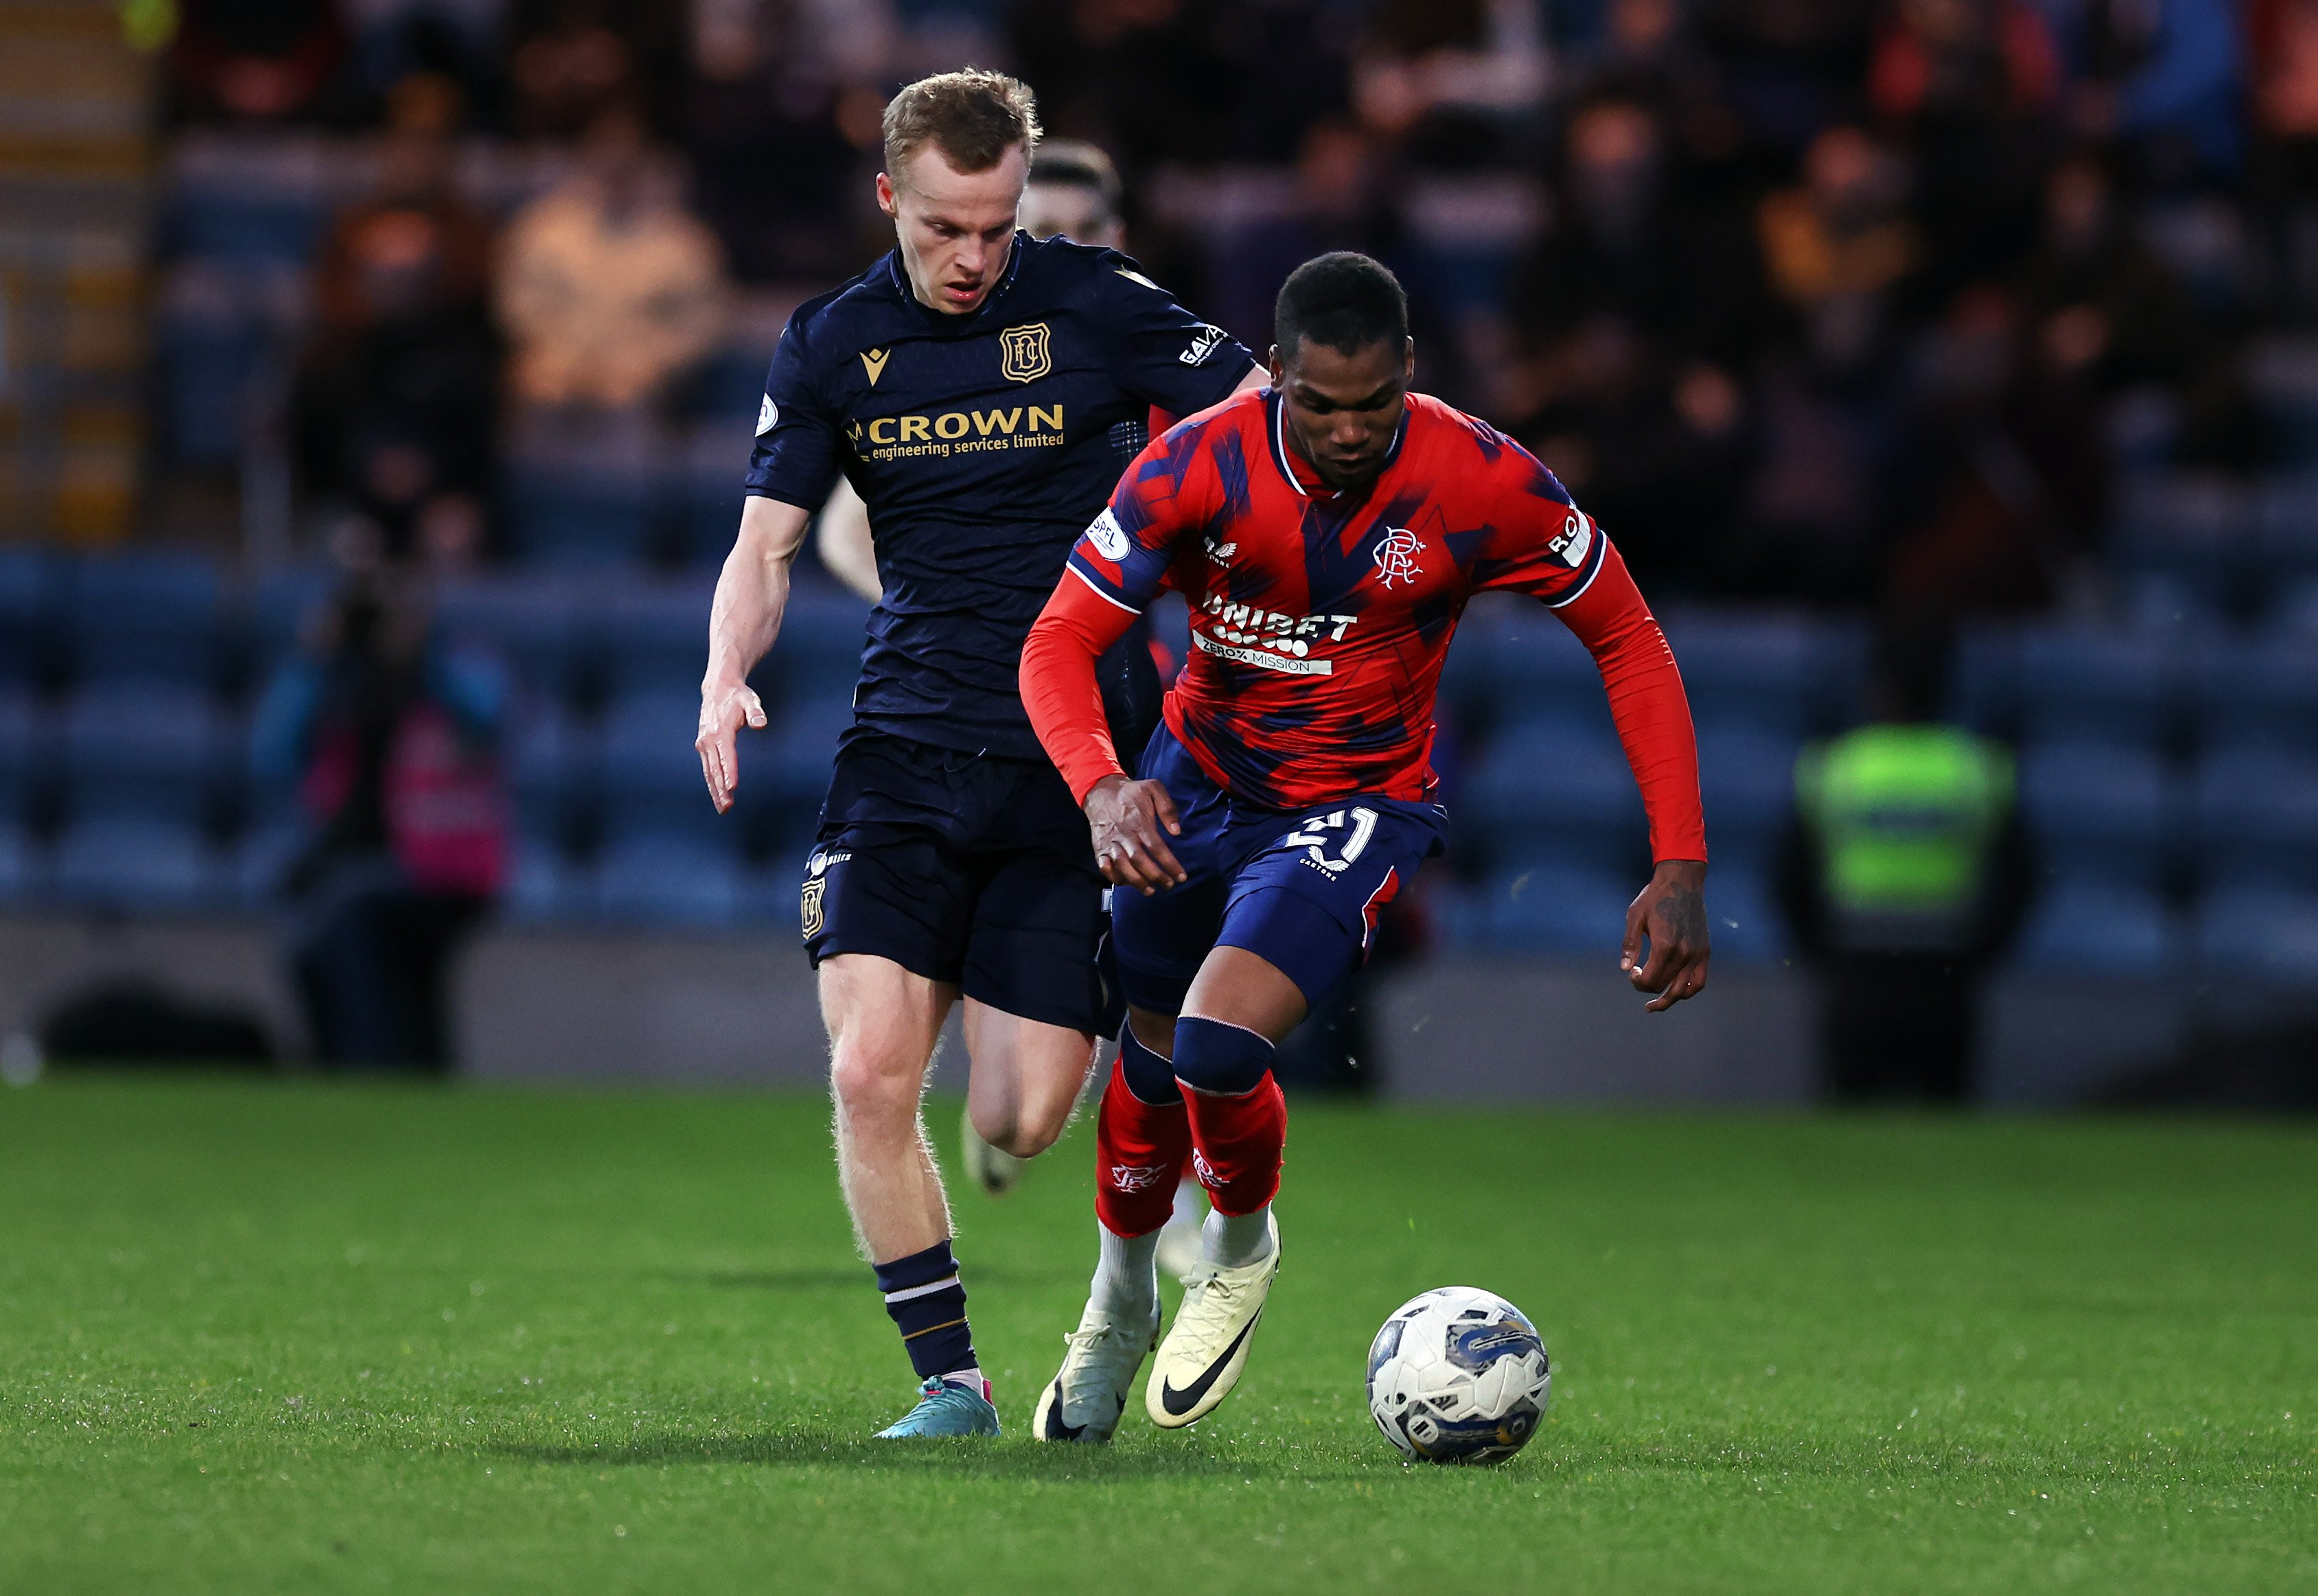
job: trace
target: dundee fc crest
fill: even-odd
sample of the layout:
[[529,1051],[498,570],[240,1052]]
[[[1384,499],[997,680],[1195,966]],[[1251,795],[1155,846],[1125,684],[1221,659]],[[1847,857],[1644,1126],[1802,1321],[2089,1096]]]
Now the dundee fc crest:
[[1002,374],[1009,380],[1027,383],[1047,375],[1051,370],[1048,326],[1043,323],[1005,328],[1000,335],[1002,352]]

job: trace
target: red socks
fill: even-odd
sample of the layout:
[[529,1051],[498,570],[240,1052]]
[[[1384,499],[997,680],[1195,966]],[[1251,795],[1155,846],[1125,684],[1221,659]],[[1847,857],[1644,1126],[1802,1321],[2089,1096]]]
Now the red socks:
[[1096,1206],[1099,1221],[1114,1234],[1130,1238],[1159,1230],[1172,1215],[1176,1188],[1193,1146],[1190,1122],[1180,1094],[1172,1103],[1146,1103],[1128,1088],[1123,1067],[1116,1062],[1098,1113],[1098,1175]]
[[1253,1214],[1272,1200],[1278,1191],[1284,1149],[1286,1114],[1284,1097],[1274,1078],[1268,1071],[1252,1090],[1232,1096],[1185,1090],[1190,1139],[1195,1144],[1194,1170],[1217,1212],[1230,1217]]

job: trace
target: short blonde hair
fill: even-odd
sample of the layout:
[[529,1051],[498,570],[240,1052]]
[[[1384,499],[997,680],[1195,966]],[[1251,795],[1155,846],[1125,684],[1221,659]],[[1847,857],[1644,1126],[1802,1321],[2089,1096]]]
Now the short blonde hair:
[[1020,145],[1027,157],[1035,153],[1042,135],[1033,91],[1019,79],[996,72],[971,67],[924,77],[904,87],[887,105],[883,116],[884,161],[888,177],[899,183],[908,161],[930,142],[959,171],[976,174],[997,166],[1009,148]]

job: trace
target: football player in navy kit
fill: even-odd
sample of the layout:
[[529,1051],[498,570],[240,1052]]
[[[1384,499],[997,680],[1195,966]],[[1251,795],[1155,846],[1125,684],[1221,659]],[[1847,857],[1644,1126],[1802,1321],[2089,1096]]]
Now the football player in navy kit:
[[841,471],[868,506],[883,593],[802,892],[803,928],[830,1035],[840,1184],[921,1385],[919,1404],[884,1436],[996,1434],[999,1422],[972,1344],[945,1195],[919,1113],[924,1075],[948,1010],[962,997],[974,1122],[988,1143],[1022,1157],[1059,1135],[1092,1062],[1102,994],[1095,961],[1102,891],[1083,815],[1031,731],[1016,682],[1021,646],[1076,540],[1119,475],[1113,430],[1141,427],[1151,407],[1186,416],[1263,381],[1246,349],[1184,310],[1117,251],[1018,233],[1017,213],[1038,129],[1029,89],[995,73],[966,71],[920,80],[888,104],[878,203],[895,222],[898,247],[856,280],[803,305],[788,323],[768,373],[740,532],[716,588],[697,748],[713,802],[728,810],[737,784],[736,733],[767,720],[745,677],[777,637],[790,572],[813,514]]

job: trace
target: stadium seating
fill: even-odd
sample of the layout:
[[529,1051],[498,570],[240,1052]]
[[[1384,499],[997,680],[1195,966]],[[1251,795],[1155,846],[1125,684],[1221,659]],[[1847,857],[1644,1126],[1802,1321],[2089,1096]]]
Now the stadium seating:
[[2195,934],[2197,957],[2208,979],[2318,989],[2318,892],[2252,885],[2227,889],[2207,894],[2199,905]]
[[1501,734],[1473,764],[1463,790],[1460,836],[1478,841],[1490,863],[1502,866],[1525,866],[1549,863],[1616,869],[1633,863],[1644,848],[1644,815],[1631,772],[1616,742],[1579,723],[1553,724],[1530,722]]
[[613,462],[518,462],[509,466],[502,481],[504,507],[512,544],[524,560],[556,569],[582,569],[639,566],[652,554],[661,486],[656,474],[642,467]]
[[1487,950],[1539,954],[1557,954],[1614,961],[1622,940],[1625,911],[1640,884],[1638,879],[1604,867],[1568,863],[1550,863],[1499,870],[1488,876],[1469,909],[1464,921],[1469,946],[1477,939]]
[[615,697],[642,693],[692,693],[696,701],[705,664],[712,586],[702,581],[623,583],[606,597],[597,631],[605,649],[605,689]]
[[2111,535],[2115,559],[2119,570],[2167,576],[2206,604],[2218,608],[2231,604],[2242,585],[2251,558],[2254,508],[2241,486],[2224,478],[2161,475],[2120,485],[2118,516]]
[[711,928],[727,925],[736,918],[740,904],[738,866],[732,852],[702,837],[664,833],[633,837],[615,841],[606,848],[593,874],[593,901],[597,912],[609,919],[667,926]]
[[1712,953],[1716,964],[1765,965],[1776,964],[1791,955],[1791,940],[1783,914],[1777,907],[1769,873],[1745,865],[1717,863],[1710,874],[1706,892]]
[[602,725],[603,834],[607,850],[645,836],[693,839],[732,857],[741,842],[741,824],[716,813],[707,795],[694,741],[698,720],[697,690],[687,693],[639,693],[608,704]]
[[191,910],[211,905],[220,896],[211,857],[199,829],[191,825],[146,818],[100,818],[69,825],[55,844],[49,891],[60,902],[81,907],[173,910]]
[[[1827,644],[1825,632],[1797,616],[1753,617],[1673,611],[1664,621],[1699,726],[1743,726],[1771,734],[1797,738],[1819,723],[1820,657]],[[1592,689],[1600,696],[1598,679]]]
[[2016,959],[2025,968],[2039,972],[2130,980],[2161,979],[2182,967],[2187,940],[2184,928],[2161,894],[2151,889],[2108,881],[2065,878],[2041,896],[2020,937]]
[[2197,726],[2206,748],[2268,747],[2318,753],[2318,636],[2271,635],[2210,641],[2199,650],[2193,669]]
[[2076,741],[2162,748],[2172,731],[2182,684],[2182,661],[2174,640],[2114,631],[2059,626],[2026,629],[2018,640],[2017,691],[2020,735],[2025,742]]
[[84,690],[70,702],[61,721],[62,810],[72,823],[137,820],[198,829],[209,821],[216,806],[221,757],[227,749],[219,717],[206,695],[160,683],[109,682]]
[[1699,731],[1700,773],[1708,826],[1709,847],[1720,881],[1726,868],[1760,870],[1768,868],[1794,811],[1794,771],[1801,743],[1793,737],[1743,725],[1704,725]]
[[28,689],[40,683],[49,674],[54,615],[53,562],[37,551],[23,550],[0,551],[0,691]]
[[31,820],[43,753],[39,744],[43,723],[31,697],[21,690],[0,686],[0,825],[22,826]]
[[65,604],[67,657],[72,677],[79,683],[153,681],[207,691],[220,684],[225,659],[225,591],[220,573],[213,562],[193,556],[145,555],[81,560],[67,568]]
[[0,817],[0,905],[20,904],[36,896],[35,856],[22,826]]
[[584,728],[560,706],[550,703],[519,716],[510,730],[509,751],[503,764],[511,794],[516,833],[528,843],[559,856],[573,852],[594,831],[601,775],[600,743],[592,727]]
[[2169,767],[2147,749],[2069,741],[2025,750],[2019,771],[2019,802],[2040,871],[2051,878],[2152,890],[2163,884],[2169,862],[2169,839],[2179,834],[2185,798]]
[[2202,883],[2207,891],[2280,886],[2318,891],[2318,755],[2260,748],[2218,749],[2201,763],[2196,778],[2197,834]]

